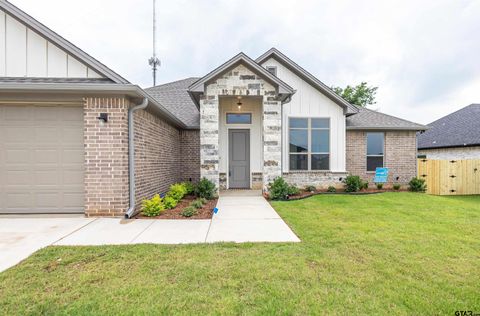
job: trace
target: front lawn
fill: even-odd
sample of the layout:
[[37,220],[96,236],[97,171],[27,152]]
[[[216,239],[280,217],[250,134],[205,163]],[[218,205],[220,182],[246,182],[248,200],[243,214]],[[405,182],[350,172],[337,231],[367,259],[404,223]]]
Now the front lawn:
[[311,314],[413,314],[424,315],[437,314],[454,315],[456,310],[472,310],[480,314],[480,197],[439,197],[409,193],[386,193],[378,195],[351,196],[339,195],[322,195],[299,201],[273,203],[275,208],[303,241],[295,244],[223,244],[170,246],[148,245],[92,247],[50,247],[38,252],[19,265],[0,274],[0,312],[7,315],[44,314],[183,314],[187,315],[210,314],[306,315]]

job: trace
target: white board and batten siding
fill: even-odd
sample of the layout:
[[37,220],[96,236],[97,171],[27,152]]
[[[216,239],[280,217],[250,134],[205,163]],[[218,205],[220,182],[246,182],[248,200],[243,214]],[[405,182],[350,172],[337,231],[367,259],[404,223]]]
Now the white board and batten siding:
[[102,78],[102,76],[86,65],[24,25],[0,9],[0,77],[20,77],[71,78]]
[[289,172],[288,135],[289,117],[330,118],[330,171],[335,172],[345,172],[346,168],[346,119],[342,107],[335,103],[319,91],[273,58],[270,58],[262,64],[263,67],[272,66],[277,68],[277,77],[284,81],[296,90],[290,102],[283,105],[282,127],[283,151],[283,172]]

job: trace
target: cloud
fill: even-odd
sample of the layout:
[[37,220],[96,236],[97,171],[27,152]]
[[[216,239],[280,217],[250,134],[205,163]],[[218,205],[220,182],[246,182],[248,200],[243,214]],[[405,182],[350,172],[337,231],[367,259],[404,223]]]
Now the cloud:
[[[202,76],[240,51],[256,57],[274,45],[327,84],[341,86],[365,81],[379,87],[376,107],[384,112],[422,123],[427,123],[471,103],[480,102],[480,67],[478,35],[480,31],[480,1],[454,0],[394,1],[367,1],[341,0],[337,1],[221,0],[189,0],[167,1],[157,0],[158,42],[158,54],[162,62],[158,79],[161,83],[192,76]],[[151,74],[147,61],[152,54],[151,17],[152,2],[148,0],[133,1],[95,0],[72,1],[50,0],[11,0],[17,5],[131,81],[144,86],[151,86]]]

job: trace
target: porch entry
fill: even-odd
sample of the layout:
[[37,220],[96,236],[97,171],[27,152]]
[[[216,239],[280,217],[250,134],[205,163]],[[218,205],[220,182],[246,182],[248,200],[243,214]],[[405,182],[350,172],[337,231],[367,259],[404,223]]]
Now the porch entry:
[[250,188],[250,129],[229,129],[229,188],[233,189]]

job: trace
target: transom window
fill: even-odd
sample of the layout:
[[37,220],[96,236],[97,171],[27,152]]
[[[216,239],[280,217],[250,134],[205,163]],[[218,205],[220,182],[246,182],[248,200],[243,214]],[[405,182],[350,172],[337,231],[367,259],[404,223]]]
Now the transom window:
[[251,124],[252,119],[251,114],[252,113],[227,113],[226,116],[227,114],[226,118],[227,124]]
[[289,164],[290,170],[330,170],[330,118],[289,118]]
[[367,134],[367,171],[375,171],[377,167],[380,168],[384,166],[384,133],[380,132],[372,132]]

